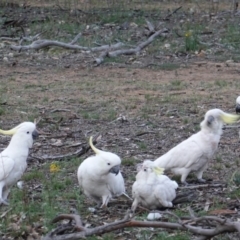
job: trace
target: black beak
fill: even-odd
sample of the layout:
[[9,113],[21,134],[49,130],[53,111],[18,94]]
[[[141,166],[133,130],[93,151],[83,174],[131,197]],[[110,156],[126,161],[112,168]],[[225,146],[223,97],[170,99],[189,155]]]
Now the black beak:
[[109,172],[114,174],[117,175],[119,173],[120,169],[120,165],[115,165],[117,166],[112,167]]
[[240,113],[240,105],[237,104],[236,107],[236,113]]
[[38,131],[36,130],[34,130],[32,134],[32,137],[34,140],[37,139],[37,138],[39,135]]
[[210,115],[207,120],[207,125],[210,126],[214,120],[214,117]]

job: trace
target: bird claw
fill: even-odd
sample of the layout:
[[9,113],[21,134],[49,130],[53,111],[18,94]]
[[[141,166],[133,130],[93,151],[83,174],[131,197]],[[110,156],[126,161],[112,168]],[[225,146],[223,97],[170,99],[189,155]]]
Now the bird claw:
[[201,178],[202,179],[197,179],[199,183],[206,183],[206,180]]
[[185,186],[186,186],[190,185],[185,181],[184,181],[181,183]]
[[8,206],[9,204],[6,200],[2,199],[0,199],[0,204],[3,204]]

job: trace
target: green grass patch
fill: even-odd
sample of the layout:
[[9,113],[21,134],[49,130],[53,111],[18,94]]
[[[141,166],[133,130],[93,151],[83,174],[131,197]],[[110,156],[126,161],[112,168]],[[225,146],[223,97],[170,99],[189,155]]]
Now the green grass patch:
[[216,80],[214,83],[215,85],[221,88],[227,87],[228,83],[227,81],[223,80]]
[[226,44],[228,46],[232,47],[236,49],[239,49],[240,45],[240,31],[239,24],[235,24],[230,23],[227,27],[226,32],[223,37],[222,39],[222,43]]
[[122,164],[124,166],[135,166],[136,164],[136,159],[132,158],[125,158],[127,159],[122,159],[121,165]]
[[[22,218],[21,223],[21,228],[14,232],[14,236],[18,236],[26,226],[30,226],[34,223],[43,225],[46,232],[50,230],[53,227],[50,223],[53,218],[60,213],[66,212],[70,212],[73,203],[79,212],[84,212],[85,210],[83,200],[83,195],[81,195],[76,176],[76,170],[82,160],[78,159],[73,159],[69,161],[55,162],[44,164],[41,169],[35,169],[23,175],[24,188],[20,189],[16,187],[13,187],[9,197],[10,205],[12,208],[11,212],[2,219],[1,218],[2,232],[7,234],[10,230],[9,226]],[[68,175],[70,170],[74,174],[74,178]]]

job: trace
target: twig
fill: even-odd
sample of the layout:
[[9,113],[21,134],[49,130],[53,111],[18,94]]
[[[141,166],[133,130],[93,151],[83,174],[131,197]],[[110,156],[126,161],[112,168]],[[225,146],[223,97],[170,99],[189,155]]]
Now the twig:
[[152,23],[146,19],[145,20],[146,22],[149,30],[150,32],[150,34],[148,35],[150,35],[155,32],[155,29]]
[[65,155],[50,156],[34,157],[35,158],[39,160],[45,161],[48,160],[56,160],[71,159],[73,157],[79,157],[83,155],[88,152],[88,150],[91,148],[82,147],[82,148],[78,150],[73,153],[63,154]]
[[50,113],[61,112],[71,112],[71,110],[67,109],[54,109],[50,111],[52,112]]
[[82,226],[82,222],[80,216],[75,214],[62,214],[56,217],[52,220],[52,223],[55,223],[65,219],[74,220],[76,224],[75,227],[76,230],[79,231],[83,231],[86,229]]
[[161,214],[166,214],[172,216],[178,220],[178,223],[182,223],[182,220],[179,218],[181,217],[179,217],[175,214],[167,210],[168,211],[161,211],[155,210],[152,212],[157,212]]
[[[84,146],[78,150],[73,153],[63,154],[65,155],[51,156],[47,156],[37,157],[35,156],[33,157],[41,161],[52,160],[56,160],[71,159],[73,157],[79,157],[83,155],[89,151],[91,149],[90,146],[86,145],[88,146]],[[99,142],[101,138],[101,135],[100,135],[95,138],[94,137],[93,144],[97,144],[97,142]]]
[[0,41],[1,40],[5,41],[3,40],[8,41],[19,41],[20,39],[21,38],[17,38],[5,37],[0,37]]
[[44,32],[41,32],[32,37],[30,36],[31,37],[26,37],[26,36],[14,38],[8,37],[0,37],[0,40],[13,41],[19,41],[19,45],[21,45],[23,41],[27,41],[31,42],[37,40],[37,38],[41,35],[47,31],[42,31]]
[[191,192],[187,191],[189,192],[178,193],[176,197],[173,201],[172,203],[175,205],[188,202],[191,202],[197,198],[196,193],[197,192]]
[[154,134],[157,132],[153,131],[147,131],[145,132],[141,132],[135,135],[135,137],[141,136],[147,134]]
[[82,35],[80,32],[78,35],[76,35],[74,39],[70,42],[69,43],[70,45],[74,45]]
[[204,184],[200,185],[188,186],[179,187],[179,189],[196,189],[201,188],[216,187],[221,187],[224,185],[222,184]]
[[194,212],[190,206],[188,206],[187,209],[191,218],[195,218],[195,216]]
[[174,14],[183,7],[181,6],[177,8],[173,11],[173,12],[167,15],[163,20],[167,20]]
[[19,45],[22,45],[22,42],[25,41],[29,41],[29,42],[37,40],[39,36],[46,32],[47,31],[42,31],[44,32],[41,32],[32,37],[27,37],[25,36],[19,39],[20,41],[19,40]]
[[1,214],[0,218],[4,218],[7,214],[9,212],[13,209],[11,208],[7,210]]

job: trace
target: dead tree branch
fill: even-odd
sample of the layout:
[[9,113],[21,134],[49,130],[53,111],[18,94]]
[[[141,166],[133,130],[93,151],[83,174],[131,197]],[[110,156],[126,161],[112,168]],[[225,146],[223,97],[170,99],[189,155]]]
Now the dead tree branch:
[[80,32],[69,44],[72,45],[74,45],[82,35]]
[[167,20],[174,14],[183,7],[181,6],[177,8],[172,12],[165,17],[164,20]]
[[[18,41],[20,46],[21,44],[22,46],[23,41],[26,41],[31,42],[37,40],[40,36],[41,35],[47,31],[42,31],[44,32],[41,32],[37,34],[34,36],[29,36],[31,37],[24,36],[15,38],[7,37],[0,37],[0,40],[7,41]],[[78,36],[77,34],[76,38]]]
[[146,19],[145,20],[146,22],[149,30],[150,32],[150,34],[148,35],[150,35],[155,32],[155,29],[152,23]]
[[107,51],[103,53],[97,58],[95,58],[95,62],[97,65],[101,64],[104,60],[105,57],[116,57],[120,55],[131,55],[136,54],[134,55],[139,55],[141,51],[154,41],[155,38],[159,36],[165,37],[167,35],[168,31],[169,30],[165,28],[157,31],[153,34],[145,41],[139,44],[137,47],[128,49],[120,49],[113,51],[107,52]]
[[[200,236],[199,240],[200,239],[209,239],[213,237],[223,233],[234,232],[240,232],[240,223],[217,217],[213,216],[193,217],[188,221],[184,221],[178,218],[178,223],[168,222],[156,222],[138,221],[131,219],[130,214],[126,215],[124,219],[111,223],[95,227],[96,228],[85,228],[82,224],[80,216],[76,216],[75,214],[63,214],[56,217],[52,222],[56,223],[62,220],[67,219],[71,221],[65,226],[62,225],[48,233],[42,240],[72,240],[84,238],[88,236],[97,235],[125,228],[143,227],[144,228],[148,227],[187,231]],[[73,224],[71,229],[75,229],[77,232],[67,234],[57,235],[56,234],[61,228],[61,233],[64,233],[63,229],[65,230],[69,230],[70,222]],[[76,223],[72,223],[73,220]]]
[[52,46],[65,48],[68,49],[85,51],[90,52],[97,52],[105,50],[117,49],[123,46],[125,44],[121,43],[117,43],[112,45],[105,45],[98,47],[92,47],[92,48],[80,46],[79,45],[71,44],[74,43],[76,41],[76,37],[69,43],[65,43],[57,41],[44,39],[40,40],[37,40],[28,45],[20,46],[15,45],[11,45],[10,48],[13,50],[20,51],[33,49],[35,50],[39,50],[39,49]]
[[[154,41],[154,39],[160,36],[165,37],[168,32],[168,29],[164,28],[160,30],[156,31],[152,23],[146,20],[147,25],[150,31],[149,37],[147,40],[142,42],[135,47],[129,48],[127,49],[125,44],[120,42],[113,44],[99,46],[93,47],[87,47],[81,46],[76,44],[77,40],[82,36],[80,32],[73,40],[68,43],[53,40],[43,39],[37,39],[41,33],[31,38],[24,37],[19,41],[19,45],[11,45],[10,48],[17,51],[24,51],[33,49],[34,50],[38,50],[47,47],[61,47],[67,49],[83,51],[88,54],[96,52],[101,52],[99,57],[94,57],[94,63],[98,66],[103,62],[106,57],[114,58],[120,55],[139,55],[141,51]],[[32,41],[32,43],[27,45],[22,45],[23,40],[28,41]],[[121,48],[126,47],[123,49]]]

